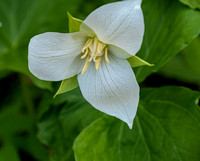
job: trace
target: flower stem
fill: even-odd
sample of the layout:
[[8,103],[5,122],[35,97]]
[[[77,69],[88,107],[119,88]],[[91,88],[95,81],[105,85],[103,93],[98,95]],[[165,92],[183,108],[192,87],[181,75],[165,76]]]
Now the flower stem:
[[29,91],[28,86],[27,82],[28,84],[26,77],[24,75],[20,75],[21,84],[21,88],[24,101],[25,105],[30,116],[30,118],[32,122],[32,123],[36,123],[36,118],[34,106],[31,96],[30,89]]

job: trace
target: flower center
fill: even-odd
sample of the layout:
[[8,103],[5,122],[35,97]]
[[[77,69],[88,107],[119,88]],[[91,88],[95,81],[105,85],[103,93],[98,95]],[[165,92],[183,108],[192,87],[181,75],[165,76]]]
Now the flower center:
[[86,71],[89,65],[89,64],[92,60],[94,61],[96,70],[98,70],[101,60],[103,55],[105,55],[105,59],[108,64],[109,64],[108,55],[107,57],[108,52],[108,48],[107,48],[106,44],[105,44],[101,42],[95,37],[93,38],[89,38],[84,46],[81,51],[82,51],[83,55],[82,55],[81,59],[85,59],[86,57],[86,61],[81,74],[84,74]]

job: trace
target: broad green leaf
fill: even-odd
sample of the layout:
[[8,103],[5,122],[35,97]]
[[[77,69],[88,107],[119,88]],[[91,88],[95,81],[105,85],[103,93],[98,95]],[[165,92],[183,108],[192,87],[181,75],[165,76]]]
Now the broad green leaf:
[[74,144],[74,148],[76,161],[131,161],[199,161],[200,155],[199,151],[200,147],[200,107],[196,104],[200,96],[200,93],[192,91],[188,89],[179,87],[165,87],[163,88],[142,90],[140,102],[136,118],[134,120],[133,130],[130,130],[126,124],[116,118],[108,116],[101,117],[85,129],[77,138]]
[[74,161],[74,156],[72,148],[73,142],[79,133],[87,126],[92,122],[102,115],[102,113],[96,110],[86,102],[81,95],[79,90],[78,94],[76,90],[57,96],[53,102],[48,100],[52,100],[52,96],[48,96],[44,97],[39,107],[38,107],[41,111],[39,115],[39,120],[38,127],[39,131],[38,136],[41,142],[48,148],[51,161]]
[[68,79],[66,79],[62,81],[60,86],[58,90],[54,96],[54,98],[58,95],[69,91],[77,87],[78,87],[78,85],[77,76],[73,76],[75,77],[72,77]]
[[77,32],[80,30],[80,26],[83,21],[79,19],[75,18],[68,12],[67,11],[68,17],[69,31],[70,33]]
[[166,76],[177,79],[183,82],[196,83],[194,84],[200,85],[200,70],[199,66],[200,58],[200,37],[198,37],[192,41],[183,51],[171,60],[164,66],[159,70],[159,73]]
[[142,0],[142,7],[144,15],[145,31],[143,43],[141,49],[137,55],[139,57],[148,62],[150,62],[155,65],[152,67],[142,67],[135,69],[136,77],[139,82],[143,81],[147,76],[156,71],[179,52],[200,33],[200,12],[186,7],[178,1],[166,0],[157,0],[153,1],[153,5],[149,0]]
[[192,8],[196,9],[196,8],[200,9],[200,0],[181,0],[179,1],[187,5]]
[[129,64],[130,62],[131,67],[136,67],[145,65],[150,66],[154,66],[154,65],[147,62],[136,56],[131,56],[133,57],[128,58]]

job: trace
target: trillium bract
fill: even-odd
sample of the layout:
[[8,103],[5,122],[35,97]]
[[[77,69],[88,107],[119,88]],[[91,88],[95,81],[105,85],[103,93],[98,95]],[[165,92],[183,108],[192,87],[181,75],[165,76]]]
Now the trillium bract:
[[39,79],[51,81],[59,81],[78,75],[77,77],[81,92],[86,100],[97,109],[103,112],[116,117],[124,121],[132,128],[133,120],[136,113],[139,100],[139,87],[134,74],[130,65],[126,59],[136,54],[140,48],[143,39],[144,29],[144,22],[141,7],[141,0],[127,0],[129,1],[124,1],[107,4],[93,11],[83,22],[80,27],[80,31],[72,33],[55,33],[51,32],[38,35],[32,38],[29,45],[29,53],[28,58],[30,71]]

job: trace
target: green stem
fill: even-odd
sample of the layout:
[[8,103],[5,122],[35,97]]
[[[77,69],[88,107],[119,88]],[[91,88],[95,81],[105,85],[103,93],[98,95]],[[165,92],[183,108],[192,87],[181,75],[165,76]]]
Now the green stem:
[[34,106],[31,96],[30,89],[29,91],[28,86],[26,78],[24,75],[20,75],[21,83],[22,94],[24,99],[24,102],[28,112],[33,123],[36,123],[36,118]]

